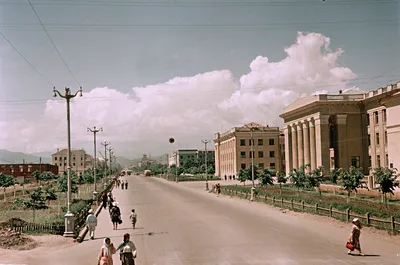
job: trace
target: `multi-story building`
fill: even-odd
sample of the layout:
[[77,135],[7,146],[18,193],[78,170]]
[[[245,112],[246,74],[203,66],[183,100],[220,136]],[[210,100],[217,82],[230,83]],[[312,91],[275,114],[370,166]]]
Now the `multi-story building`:
[[17,182],[23,182],[25,178],[31,178],[33,172],[37,171],[41,173],[42,172],[51,172],[57,175],[58,173],[58,166],[53,165],[49,164],[0,164],[0,173],[2,173],[13,176],[19,181]]
[[[205,161],[205,150],[199,149],[179,149],[179,150],[172,152],[169,156],[169,166],[171,166],[177,164],[179,168],[180,167],[184,165],[187,161],[192,160],[196,160]],[[207,158],[208,162],[210,162],[214,161],[214,150],[207,150]]]
[[[86,153],[86,151],[82,149],[75,149],[71,150],[71,169],[79,175],[83,173],[84,171],[88,169],[93,168],[93,164],[94,160],[92,156]],[[57,165],[58,167],[59,174],[62,174],[67,171],[67,149],[63,149],[58,151],[54,154],[52,154],[52,163],[53,165]]]
[[[254,156],[254,163],[261,169],[268,168],[274,172],[282,170],[282,162],[280,147],[280,131],[278,127],[263,126],[256,123],[250,123],[240,127],[235,127],[228,131],[223,133],[216,133],[214,138],[215,150],[215,160],[216,176],[222,177],[227,176],[236,176],[240,169],[250,168],[252,161],[252,156]],[[251,152],[252,148],[252,143],[251,138],[253,134],[253,143],[254,153]]]
[[340,92],[336,95],[313,95],[300,98],[288,106],[280,116],[284,119],[285,126],[284,130],[285,138],[286,172],[293,168],[298,168],[302,165],[310,164],[312,170],[323,165],[325,174],[335,168],[342,168],[347,169],[351,166],[364,168],[364,174],[369,174],[370,168],[385,167],[389,166],[395,168],[400,166],[400,116],[400,82],[374,91],[366,92],[355,90],[344,93]]

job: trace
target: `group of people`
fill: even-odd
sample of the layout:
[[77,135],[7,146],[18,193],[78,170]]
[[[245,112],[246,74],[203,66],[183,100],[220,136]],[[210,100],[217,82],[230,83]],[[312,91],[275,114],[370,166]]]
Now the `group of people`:
[[122,265],[132,265],[136,264],[134,259],[137,257],[137,250],[135,245],[130,239],[130,234],[126,233],[123,237],[123,240],[116,249],[112,242],[110,238],[105,238],[104,243],[100,250],[98,258],[98,265],[113,265],[113,261],[112,256],[113,255],[120,251],[120,258]]
[[122,180],[117,179],[115,185],[118,189],[119,188],[121,187],[121,189],[124,189],[124,187],[127,191],[128,187],[128,182],[126,179],[125,182]]

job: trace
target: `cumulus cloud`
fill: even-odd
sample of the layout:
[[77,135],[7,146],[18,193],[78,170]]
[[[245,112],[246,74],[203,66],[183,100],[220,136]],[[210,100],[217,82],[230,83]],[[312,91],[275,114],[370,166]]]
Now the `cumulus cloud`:
[[[171,136],[186,142],[190,147],[197,147],[201,138],[212,138],[214,133],[252,121],[273,126],[279,126],[283,124],[278,116],[286,105],[299,97],[315,93],[335,93],[339,90],[348,89],[347,82],[357,76],[348,68],[339,66],[337,61],[343,51],[330,49],[330,39],[318,33],[298,33],[296,42],[285,49],[286,57],[280,61],[272,62],[266,57],[258,56],[250,63],[249,72],[238,79],[228,70],[213,71],[189,77],[176,77],[164,83],[132,88],[131,93],[123,93],[113,88],[97,88],[84,93],[84,97],[74,99],[71,109],[73,140],[91,142],[92,136],[86,133],[86,126],[101,125],[105,129],[104,137],[112,141],[130,141],[135,142],[136,153],[145,151],[150,145],[157,146]],[[65,146],[65,101],[47,100],[44,115],[37,121],[15,121],[11,123],[0,123],[0,130],[4,132],[0,137],[0,144],[6,146],[10,139],[22,137],[24,141],[17,148],[25,148],[30,143],[40,149],[57,146]],[[10,133],[11,129],[17,128],[18,134]],[[139,144],[146,141],[146,147]]]

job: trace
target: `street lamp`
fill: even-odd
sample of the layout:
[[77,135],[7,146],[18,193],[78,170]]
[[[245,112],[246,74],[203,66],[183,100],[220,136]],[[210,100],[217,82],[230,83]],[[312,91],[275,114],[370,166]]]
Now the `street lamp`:
[[107,146],[111,144],[109,143],[108,143],[105,141],[101,143],[104,147],[105,148],[104,151],[105,151],[104,156],[104,174],[103,178],[106,179],[107,175]]
[[82,86],[75,94],[71,94],[70,88],[65,87],[65,93],[63,96],[54,86],[53,90],[55,98],[57,95],[62,98],[66,99],[67,103],[67,144],[68,142],[67,149],[67,158],[68,156],[67,165],[67,189],[68,187],[67,196],[67,212],[65,216],[65,226],[64,237],[74,237],[74,216],[71,210],[71,154],[70,119],[70,100],[78,95],[82,97]]
[[109,164],[110,171],[111,176],[113,172],[112,167],[112,155],[114,154],[113,150],[114,149],[110,146],[108,150],[109,150],[109,160],[110,166]]
[[207,144],[211,141],[207,140],[202,140],[202,141],[205,145],[205,170],[206,176],[205,185],[205,189],[206,191],[209,190],[208,183],[208,174],[207,159],[207,154],[208,156],[207,149]]
[[[176,173],[175,181],[178,183],[179,182],[178,177],[178,162],[177,164],[178,158],[178,149],[175,153],[175,175]],[[175,141],[175,139],[173,138],[169,138],[169,143],[173,144]]]
[[94,135],[94,171],[93,169],[94,184],[93,199],[97,201],[96,199],[97,197],[97,191],[96,176],[97,178],[96,171],[97,162],[96,153],[96,136],[97,132],[102,132],[104,128],[96,129],[96,127],[95,125],[93,129],[87,128],[87,132],[92,132]]
[[254,199],[255,184],[254,183],[254,155],[255,157],[254,148],[254,142],[253,131],[258,128],[254,127],[245,126],[250,129],[251,137],[251,166],[252,182],[251,193],[250,197],[250,201],[253,201]]

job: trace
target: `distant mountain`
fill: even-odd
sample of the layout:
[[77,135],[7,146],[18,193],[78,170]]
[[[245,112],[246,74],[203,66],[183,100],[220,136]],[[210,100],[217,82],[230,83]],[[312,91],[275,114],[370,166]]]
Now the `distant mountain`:
[[51,156],[40,156],[30,154],[26,154],[21,152],[12,152],[7,150],[1,149],[0,150],[0,164],[19,164],[24,162],[27,163],[39,163],[40,161],[40,157],[42,157],[42,163],[51,163]]
[[116,158],[118,162],[123,168],[128,167],[133,164],[135,163],[135,159],[129,159],[125,157],[119,156],[116,157]]

